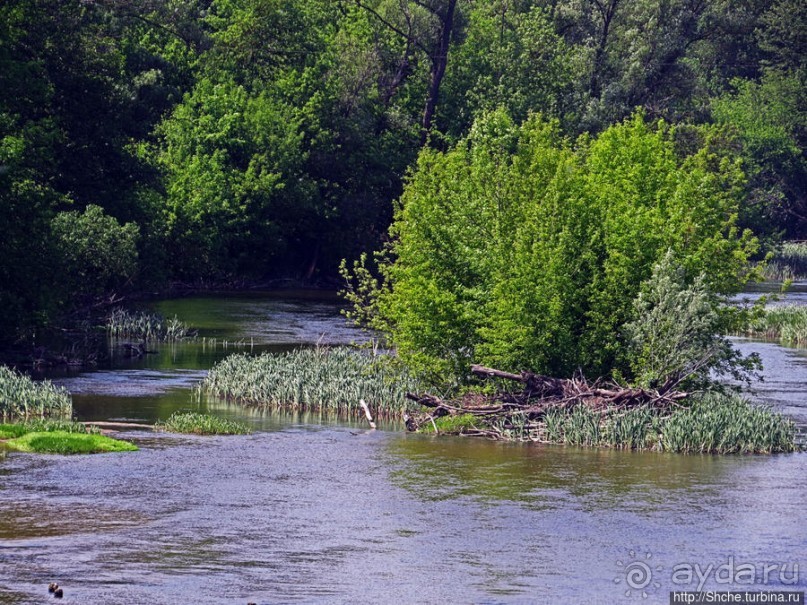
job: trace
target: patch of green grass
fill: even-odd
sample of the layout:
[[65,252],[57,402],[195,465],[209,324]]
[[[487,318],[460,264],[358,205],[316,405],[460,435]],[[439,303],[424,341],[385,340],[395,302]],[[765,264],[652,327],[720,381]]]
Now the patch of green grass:
[[33,418],[69,418],[72,414],[72,400],[67,390],[61,387],[54,386],[50,381],[35,382],[28,377],[5,366],[0,366],[0,420],[4,421],[23,420]]
[[0,424],[0,439],[8,439],[18,437],[28,433],[37,432],[61,432],[85,434],[100,434],[100,428],[93,426],[88,426],[82,423],[73,421],[65,420],[35,419],[19,423],[7,424]]
[[136,451],[138,447],[129,442],[108,437],[102,435],[61,431],[51,431],[49,432],[30,432],[8,441],[6,445],[12,449],[23,452],[61,454],[85,454],[111,452]]
[[166,421],[156,423],[155,427],[162,431],[187,434],[210,435],[223,435],[246,434],[252,432],[245,424],[206,414],[191,412],[175,412]]
[[447,434],[460,434],[476,428],[479,424],[477,418],[471,414],[463,414],[452,416],[444,416],[434,419],[434,425],[430,422],[425,423],[420,427],[420,432],[427,433],[435,433],[435,426],[438,433]]
[[301,349],[281,354],[264,354],[259,356],[231,355],[212,368],[200,388],[200,392],[239,404],[300,410],[319,410],[353,414],[363,414],[359,401],[363,398],[375,416],[400,416],[407,408],[406,392],[419,392],[421,386],[389,355],[377,355],[346,347]]

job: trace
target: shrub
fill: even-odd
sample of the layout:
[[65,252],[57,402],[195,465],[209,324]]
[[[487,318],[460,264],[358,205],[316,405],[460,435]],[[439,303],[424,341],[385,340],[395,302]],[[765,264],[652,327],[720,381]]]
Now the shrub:
[[431,372],[440,380],[464,376],[471,361],[512,370],[529,369],[550,375],[570,375],[579,368],[588,374],[630,373],[622,329],[633,317],[633,301],[667,250],[689,275],[703,275],[706,288],[722,294],[739,290],[747,276],[747,258],[758,249],[755,238],[735,226],[744,179],[738,161],[720,154],[711,143],[714,131],[702,130],[703,147],[684,158],[676,153],[673,129],[662,123],[650,126],[641,115],[610,128],[593,140],[583,137],[574,144],[561,136],[557,126],[534,117],[518,127],[498,112],[477,122],[468,138],[446,153],[424,149],[396,210],[391,247],[380,259],[381,282],[371,287],[354,282],[347,295],[373,327],[386,331],[400,354],[416,372]]
[[736,379],[751,379],[762,366],[757,353],[744,358],[722,334],[726,331],[728,311],[723,297],[717,297],[708,291],[703,274],[688,284],[686,273],[669,252],[654,268],[652,277],[644,284],[634,303],[635,319],[625,325],[627,352],[632,376],[639,385],[646,388],[705,388],[718,377],[729,374]]
[[94,296],[120,287],[135,274],[138,268],[137,244],[139,237],[139,229],[134,223],[120,224],[115,218],[105,215],[101,207],[89,204],[83,213],[72,211],[59,213],[52,221],[52,233],[61,263],[62,275],[71,294]]

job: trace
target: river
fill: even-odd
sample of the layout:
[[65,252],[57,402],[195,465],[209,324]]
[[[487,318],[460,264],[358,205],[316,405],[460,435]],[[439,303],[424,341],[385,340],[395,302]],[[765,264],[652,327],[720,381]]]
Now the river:
[[[280,350],[302,344],[347,342],[364,336],[344,326],[333,301],[257,296],[185,299],[158,303],[160,313],[176,315],[202,330],[197,342],[165,347],[141,360],[116,359],[95,371],[56,379],[73,391],[76,411],[81,419],[155,420],[177,409],[204,409],[250,423],[256,431],[248,436],[200,437],[128,432],[142,449],[136,453],[69,457],[10,454],[0,460],[0,603],[43,603],[51,581],[64,588],[64,603],[98,604],[249,603],[668,603],[670,590],[804,590],[807,583],[807,531],[803,511],[807,496],[807,455],[747,456],[692,456],[510,444],[406,434],[393,425],[371,432],[365,425],[314,415],[262,414],[211,402],[193,403],[189,390],[215,360],[234,351]],[[758,395],[807,427],[807,354],[802,350],[740,340],[743,350],[759,350],[766,363],[766,380]]]

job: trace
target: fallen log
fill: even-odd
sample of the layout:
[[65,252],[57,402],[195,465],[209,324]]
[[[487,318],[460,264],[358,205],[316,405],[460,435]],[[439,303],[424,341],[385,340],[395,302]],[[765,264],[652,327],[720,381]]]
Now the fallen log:
[[663,414],[669,413],[691,394],[675,390],[672,382],[658,389],[646,389],[596,381],[590,384],[581,374],[569,379],[563,379],[541,375],[530,372],[512,373],[480,365],[472,365],[471,370],[476,376],[516,382],[521,386],[515,390],[501,390],[491,395],[471,393],[446,401],[430,393],[407,393],[405,397],[421,406],[422,413],[407,418],[407,427],[411,432],[428,423],[438,432],[435,420],[444,416],[470,415],[478,419],[481,426],[462,432],[467,435],[482,435],[491,437],[502,433],[497,427],[512,427],[516,421],[534,431],[539,431],[548,413],[557,410],[568,412],[578,406],[585,406],[589,411],[604,415],[616,413],[644,406]]

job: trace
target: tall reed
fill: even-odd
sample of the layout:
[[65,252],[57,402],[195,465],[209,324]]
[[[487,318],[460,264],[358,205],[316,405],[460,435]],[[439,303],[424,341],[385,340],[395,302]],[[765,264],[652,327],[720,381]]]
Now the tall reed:
[[419,383],[387,355],[377,355],[346,347],[332,348],[300,349],[280,354],[265,353],[254,357],[243,354],[231,355],[212,368],[200,387],[201,393],[246,405],[295,409],[316,409],[355,414],[361,413],[360,400],[364,400],[375,415],[398,417],[406,410],[406,392],[419,390]]
[[797,280],[807,280],[807,242],[787,242],[782,245],[781,249],[776,252],[772,260],[768,262],[764,270],[763,275],[766,279],[774,281]]
[[165,342],[177,341],[195,335],[188,326],[176,317],[166,319],[159,315],[142,312],[136,312],[117,307],[106,317],[106,331],[110,338]]
[[768,306],[761,315],[752,321],[745,331],[745,335],[755,336],[779,340],[786,344],[797,345],[807,345],[807,305]]
[[0,417],[1,421],[24,420],[38,418],[70,418],[72,414],[72,400],[67,390],[61,387],[54,386],[50,381],[34,382],[28,377],[5,366],[0,366]]
[[642,407],[626,411],[609,411],[601,413],[579,405],[571,410],[551,410],[546,414],[542,434],[545,442],[589,446],[601,446],[630,449],[645,449],[681,453],[766,453],[789,452],[797,449],[795,425],[791,421],[765,407],[755,406],[739,395],[710,392],[693,399],[689,407],[664,415],[650,408]]
[[795,429],[792,421],[766,408],[752,405],[744,398],[735,394],[730,395],[708,393],[698,399],[693,406],[672,416],[664,423],[658,448],[664,451],[690,453],[764,453],[787,452],[796,450]]

